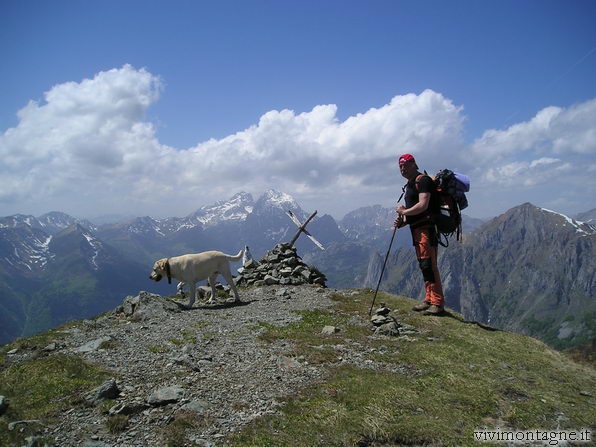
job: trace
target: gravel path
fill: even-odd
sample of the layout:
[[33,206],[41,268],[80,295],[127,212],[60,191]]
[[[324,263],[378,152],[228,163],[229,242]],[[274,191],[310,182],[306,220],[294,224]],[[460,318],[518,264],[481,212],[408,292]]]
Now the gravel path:
[[[118,407],[112,410],[130,414],[126,430],[117,434],[110,433],[107,427],[108,414],[101,411],[102,405],[79,406],[66,412],[55,426],[46,427],[43,436],[61,446],[163,446],[163,431],[179,411],[187,410],[204,424],[192,430],[191,441],[200,446],[223,446],[225,436],[257,417],[276,412],[280,398],[294,393],[305,386],[321,380],[325,373],[322,368],[313,366],[291,355],[292,346],[289,342],[265,343],[256,339],[264,330],[261,323],[283,326],[299,319],[296,310],[322,308],[334,305],[329,296],[336,291],[313,286],[282,287],[259,287],[241,291],[241,297],[244,303],[240,305],[222,304],[183,310],[165,298],[141,292],[139,296],[125,301],[125,305],[118,311],[70,329],[66,337],[58,341],[56,348],[50,355],[60,353],[75,354],[114,372],[114,378],[121,393],[116,400]],[[163,394],[173,393],[172,403],[147,405],[148,397],[165,398],[154,393],[158,390]]]

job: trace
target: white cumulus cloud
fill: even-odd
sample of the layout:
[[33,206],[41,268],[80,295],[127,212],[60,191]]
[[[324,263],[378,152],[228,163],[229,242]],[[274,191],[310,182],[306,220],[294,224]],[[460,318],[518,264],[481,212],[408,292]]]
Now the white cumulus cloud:
[[93,201],[106,203],[136,187],[133,183],[156,172],[156,161],[172,150],[159,144],[155,137],[153,125],[143,120],[146,109],[158,99],[161,86],[160,79],[144,70],[136,70],[128,65],[121,68],[99,73],[92,79],[86,79],[79,83],[71,82],[55,86],[44,94],[44,103],[31,102],[18,112],[19,121],[17,127],[6,130],[0,137],[0,169],[4,182],[0,197],[3,202],[27,203],[31,201],[39,205],[68,207],[68,203],[90,209]]
[[594,169],[596,99],[567,108],[550,107],[538,112],[534,118],[504,130],[489,130],[470,146],[463,141],[465,118],[462,108],[441,94],[432,90],[397,96],[384,105],[364,111],[340,121],[334,104],[318,105],[309,111],[271,110],[255,120],[255,124],[226,137],[199,142],[191,148],[179,149],[160,144],[153,124],[146,119],[146,110],[158,100],[163,87],[161,79],[145,70],[126,65],[121,68],[98,73],[91,79],[57,85],[45,93],[43,102],[31,102],[18,112],[19,124],[0,133],[0,171],[3,181],[0,191],[0,203],[6,214],[20,212],[36,214],[58,209],[80,217],[114,213],[160,216],[186,215],[203,205],[227,198],[241,190],[259,194],[269,187],[293,194],[305,207],[331,213],[338,217],[358,207],[378,203],[388,206],[395,203],[404,182],[397,169],[396,157],[403,152],[414,153],[421,167],[432,172],[446,167],[469,174],[472,178],[471,206],[487,206],[477,214],[489,215],[494,208],[511,206],[540,196],[497,197],[502,188],[524,188],[527,193],[540,186],[556,184],[563,190],[556,197],[573,200],[572,188],[562,186],[581,167],[587,174],[578,181],[594,185],[587,172]]
[[483,196],[500,192],[501,198],[509,196],[514,197],[518,202],[508,199],[509,207],[526,201],[567,211],[567,209],[587,210],[593,207],[595,203],[587,193],[596,189],[596,182],[591,174],[596,168],[596,98],[567,108],[549,107],[541,110],[529,121],[516,124],[504,130],[488,130],[472,144],[470,154],[475,165],[473,176],[484,190]]

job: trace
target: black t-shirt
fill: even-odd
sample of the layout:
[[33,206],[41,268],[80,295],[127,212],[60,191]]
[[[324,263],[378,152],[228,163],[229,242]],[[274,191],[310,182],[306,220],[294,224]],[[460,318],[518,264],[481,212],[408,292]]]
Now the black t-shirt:
[[434,190],[434,183],[431,178],[427,175],[418,175],[416,180],[412,180],[407,182],[405,193],[405,200],[406,208],[410,208],[419,202],[419,193],[432,193]]
[[406,208],[410,208],[419,202],[419,193],[431,193],[431,200],[426,211],[417,215],[407,216],[406,222],[411,225],[413,224],[426,222],[431,219],[431,211],[434,207],[432,194],[435,190],[434,181],[427,175],[417,174],[417,180],[412,180],[407,183],[404,196]]

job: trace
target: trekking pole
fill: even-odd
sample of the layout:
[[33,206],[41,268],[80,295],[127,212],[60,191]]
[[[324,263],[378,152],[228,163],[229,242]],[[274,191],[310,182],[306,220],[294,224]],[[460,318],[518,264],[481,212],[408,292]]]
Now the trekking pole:
[[391,249],[397,229],[397,226],[394,226],[394,227],[391,239],[388,250],[387,251],[379,278],[375,291],[372,303],[371,304],[369,311],[369,317],[370,317],[377,295],[387,262]]
[[[391,239],[384,261],[381,272],[375,291],[373,299],[369,311],[369,317],[370,317],[377,295],[387,262],[391,249],[397,229],[397,224],[395,224],[393,230]],[[407,184],[402,187],[402,192],[397,201],[398,205],[404,196]],[[403,219],[404,216],[399,215]]]

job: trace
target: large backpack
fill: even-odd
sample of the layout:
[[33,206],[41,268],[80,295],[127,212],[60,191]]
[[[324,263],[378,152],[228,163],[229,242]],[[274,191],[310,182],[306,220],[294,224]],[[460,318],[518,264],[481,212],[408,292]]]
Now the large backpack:
[[444,246],[448,246],[448,238],[454,234],[456,235],[456,240],[461,240],[461,226],[462,222],[461,211],[467,207],[468,203],[465,193],[469,191],[470,183],[468,176],[446,169],[442,169],[433,178],[435,185],[436,193],[434,216],[434,221],[439,237],[439,243]]

